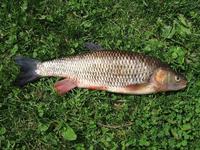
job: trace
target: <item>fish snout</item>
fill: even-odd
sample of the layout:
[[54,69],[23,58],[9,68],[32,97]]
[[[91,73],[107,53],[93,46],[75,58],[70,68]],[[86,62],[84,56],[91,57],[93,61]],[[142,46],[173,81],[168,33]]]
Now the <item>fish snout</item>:
[[186,88],[186,87],[188,83],[187,79],[184,77],[184,78],[181,82],[182,88],[180,89]]

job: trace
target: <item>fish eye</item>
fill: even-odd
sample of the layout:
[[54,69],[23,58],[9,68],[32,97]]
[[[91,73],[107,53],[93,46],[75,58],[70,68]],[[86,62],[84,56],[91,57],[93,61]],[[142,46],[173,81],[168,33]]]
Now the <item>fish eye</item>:
[[178,82],[182,79],[178,76],[175,76],[175,81]]

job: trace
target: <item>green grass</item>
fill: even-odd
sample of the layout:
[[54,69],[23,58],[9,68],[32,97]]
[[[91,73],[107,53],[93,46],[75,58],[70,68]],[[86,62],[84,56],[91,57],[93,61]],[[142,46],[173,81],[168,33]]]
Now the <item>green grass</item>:
[[[102,0],[98,2],[90,0],[83,0],[79,2],[73,1],[56,0],[52,1],[23,0],[19,2],[12,0],[9,1],[3,0],[0,3],[0,145],[1,149],[95,149],[196,149],[200,148],[200,25],[200,0],[170,0],[166,1],[162,0],[118,0],[114,1]],[[182,91],[139,96],[117,94],[101,91],[90,91],[86,89],[75,89],[63,97],[58,95],[53,88],[53,84],[59,79],[55,78],[43,79],[38,82],[30,84],[23,89],[16,88],[13,83],[19,71],[13,60],[14,56],[21,55],[38,59],[43,61],[88,51],[83,47],[84,43],[89,41],[98,43],[108,49],[118,49],[130,51],[136,51],[155,56],[168,63],[175,69],[187,76],[189,83],[186,89]]]

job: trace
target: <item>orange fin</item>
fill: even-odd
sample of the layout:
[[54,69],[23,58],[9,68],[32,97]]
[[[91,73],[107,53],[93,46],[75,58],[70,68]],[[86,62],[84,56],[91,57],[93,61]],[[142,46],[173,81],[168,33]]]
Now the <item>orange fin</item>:
[[134,84],[128,85],[124,88],[124,92],[126,93],[141,94],[147,94],[156,92],[155,87],[148,83],[144,83],[142,84]]
[[129,90],[134,90],[135,91],[140,90],[146,87],[148,84],[142,83],[144,84],[131,84],[126,86],[125,88]]
[[75,82],[74,84],[74,82],[69,80],[70,79],[63,79],[65,80],[61,80],[55,83],[54,87],[57,92],[61,95],[63,95],[71,90],[77,86]]
[[94,90],[107,90],[107,87],[101,86],[90,86],[86,88],[89,88],[87,89]]

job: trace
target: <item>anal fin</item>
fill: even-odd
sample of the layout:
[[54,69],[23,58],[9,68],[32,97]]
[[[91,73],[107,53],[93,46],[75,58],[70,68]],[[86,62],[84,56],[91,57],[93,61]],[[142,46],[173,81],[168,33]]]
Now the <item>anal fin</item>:
[[61,95],[63,95],[76,87],[77,87],[76,83],[75,83],[72,81],[68,79],[63,79],[65,80],[61,80],[55,83],[54,87],[57,92]]

